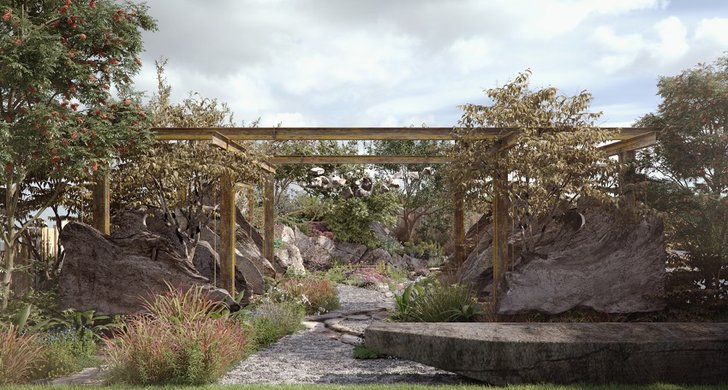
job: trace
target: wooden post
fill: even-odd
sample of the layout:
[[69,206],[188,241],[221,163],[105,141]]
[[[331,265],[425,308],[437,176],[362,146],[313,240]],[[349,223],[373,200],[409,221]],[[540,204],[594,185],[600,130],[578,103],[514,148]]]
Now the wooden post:
[[455,246],[454,254],[455,258],[455,263],[457,266],[454,270],[460,267],[465,262],[465,222],[464,199],[464,195],[461,190],[455,191],[454,214],[454,236],[453,238]]
[[98,176],[97,176],[95,185],[92,191],[93,202],[92,207],[92,212],[93,226],[101,232],[106,235],[110,234],[111,225],[110,220],[110,176],[108,171]]
[[236,262],[235,247],[236,238],[235,207],[235,193],[233,179],[226,175],[221,178],[220,185],[220,216],[221,220],[220,227],[220,237],[221,241],[220,254],[220,271],[221,287],[227,290],[234,296],[235,292],[235,266]]
[[494,177],[494,192],[492,216],[492,263],[493,275],[492,296],[493,304],[497,304],[497,289],[507,261],[507,245],[509,229],[508,216],[508,207],[507,200],[502,196],[501,191],[506,188],[507,173],[502,172]]
[[274,195],[275,189],[274,184],[275,178],[271,175],[265,179],[264,190],[264,231],[263,252],[263,256],[271,262],[273,262],[274,252],[274,248],[273,244],[274,238]]

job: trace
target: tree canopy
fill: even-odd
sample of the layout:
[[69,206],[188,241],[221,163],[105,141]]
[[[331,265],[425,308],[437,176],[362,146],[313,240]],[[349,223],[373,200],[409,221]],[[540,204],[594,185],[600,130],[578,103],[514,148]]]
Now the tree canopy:
[[[607,200],[604,188],[610,185],[617,167],[598,147],[613,136],[612,132],[598,127],[595,122],[601,114],[588,111],[591,96],[586,90],[574,96],[561,95],[556,88],[550,87],[532,91],[529,86],[530,71],[526,71],[502,87],[486,90],[486,95],[491,101],[490,105],[467,104],[462,107],[463,113],[459,124],[463,129],[452,153],[454,161],[451,165],[451,181],[458,191],[463,191],[480,201],[490,203],[496,191],[509,201],[511,215],[524,238],[525,251],[532,251],[538,232],[542,231],[539,221],[550,222],[553,215],[563,207],[585,196]],[[513,128],[511,147],[499,152],[500,144],[492,140],[468,140],[468,134],[480,127]],[[504,177],[503,183],[498,186],[493,178]]]
[[[0,0],[0,142],[0,164],[3,168],[1,187],[3,215],[0,230],[6,249],[3,264],[3,278],[0,290],[3,299],[2,308],[6,307],[8,291],[14,266],[14,248],[20,236],[58,196],[69,181],[79,183],[96,172],[104,169],[115,157],[145,146],[151,139],[148,116],[132,87],[132,77],[141,67],[139,56],[142,49],[141,31],[155,29],[155,21],[148,16],[146,6],[129,2],[122,4],[109,0],[93,0],[86,2],[66,0],[46,0],[34,1]],[[44,196],[43,202],[36,202],[39,196]]]

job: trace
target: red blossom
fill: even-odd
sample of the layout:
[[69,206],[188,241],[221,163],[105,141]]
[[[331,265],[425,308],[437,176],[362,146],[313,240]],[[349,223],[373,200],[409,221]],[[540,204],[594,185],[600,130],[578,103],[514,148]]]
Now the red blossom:
[[4,22],[8,22],[12,16],[12,10],[8,9],[3,13],[2,19]]

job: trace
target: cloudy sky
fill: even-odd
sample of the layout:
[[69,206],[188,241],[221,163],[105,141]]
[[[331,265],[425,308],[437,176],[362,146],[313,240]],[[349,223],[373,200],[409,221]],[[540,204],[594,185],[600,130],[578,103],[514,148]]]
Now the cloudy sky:
[[409,125],[450,126],[457,124],[460,103],[484,103],[483,90],[503,84],[525,69],[533,70],[533,87],[556,86],[569,95],[585,89],[594,95],[593,109],[604,112],[600,125],[629,125],[640,116],[655,109],[660,100],[655,91],[659,75],[673,75],[699,62],[711,62],[728,50],[728,0],[392,0],[149,0],[150,13],[159,21],[159,31],[145,34],[145,68],[136,79],[139,90],[155,90],[154,60],[168,58],[167,74],[175,100],[181,100],[191,91],[229,103],[239,124],[261,118],[261,125],[308,126],[405,126]]

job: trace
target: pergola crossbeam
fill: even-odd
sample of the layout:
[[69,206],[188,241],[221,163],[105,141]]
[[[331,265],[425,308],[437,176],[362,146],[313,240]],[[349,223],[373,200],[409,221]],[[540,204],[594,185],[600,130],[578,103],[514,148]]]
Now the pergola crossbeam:
[[651,131],[623,140],[606,145],[599,148],[602,150],[609,156],[618,155],[624,152],[633,151],[651,146],[656,143],[656,132]]
[[284,156],[275,156],[268,158],[269,162],[275,165],[288,164],[438,164],[447,163],[452,161],[452,157],[448,156],[426,156],[404,155],[387,156],[369,155],[316,155],[312,156],[298,155],[288,155]]
[[[466,139],[470,140],[487,139],[496,139],[518,130],[517,128],[499,128],[495,127],[470,129],[467,136],[458,136],[456,127],[288,127],[260,127],[254,128],[242,127],[224,128],[154,128],[158,140],[209,140],[212,134],[218,133],[234,141],[244,140],[273,141],[306,140],[447,140]],[[614,138],[620,140],[631,138],[642,134],[651,129],[634,128],[604,127],[603,129],[614,130],[618,133]]]

